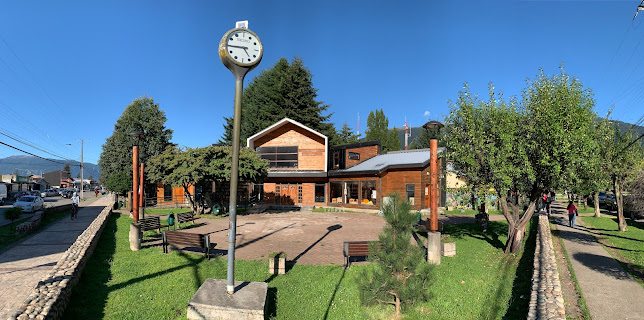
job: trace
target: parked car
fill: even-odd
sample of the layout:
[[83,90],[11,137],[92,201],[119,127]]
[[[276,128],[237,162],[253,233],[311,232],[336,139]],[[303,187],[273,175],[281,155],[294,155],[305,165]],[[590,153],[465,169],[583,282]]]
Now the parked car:
[[40,197],[41,193],[40,191],[36,190],[31,190],[33,191],[28,191],[30,195],[31,195],[35,196]]
[[74,191],[72,190],[66,190],[60,195],[64,198],[71,198],[73,195]]
[[605,202],[606,207],[610,210],[616,210],[617,208],[616,199],[614,194],[611,193],[606,195]]
[[598,199],[600,207],[601,205],[605,205],[606,194],[607,196],[606,192],[599,192]]
[[8,193],[7,188],[5,184],[0,183],[0,205],[4,204],[4,202],[8,197]]
[[28,195],[32,195],[30,194],[26,191],[21,191],[17,193],[14,196],[14,201],[18,201],[21,197]]
[[13,204],[13,207],[18,207],[22,208],[23,212],[33,212],[44,209],[43,208],[44,202],[42,198],[37,196],[22,196],[20,199]]

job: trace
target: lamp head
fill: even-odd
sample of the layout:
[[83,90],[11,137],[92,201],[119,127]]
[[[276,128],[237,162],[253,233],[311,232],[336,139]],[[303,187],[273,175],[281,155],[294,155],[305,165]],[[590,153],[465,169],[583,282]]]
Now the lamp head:
[[437,139],[438,134],[440,131],[444,126],[443,122],[432,120],[423,125],[423,129],[424,128],[428,131],[430,135],[430,139]]

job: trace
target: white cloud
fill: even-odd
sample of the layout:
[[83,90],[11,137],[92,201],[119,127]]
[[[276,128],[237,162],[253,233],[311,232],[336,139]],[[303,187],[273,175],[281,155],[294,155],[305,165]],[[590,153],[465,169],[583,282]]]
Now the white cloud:
[[429,117],[430,115],[430,111],[425,111],[424,113],[424,117]]

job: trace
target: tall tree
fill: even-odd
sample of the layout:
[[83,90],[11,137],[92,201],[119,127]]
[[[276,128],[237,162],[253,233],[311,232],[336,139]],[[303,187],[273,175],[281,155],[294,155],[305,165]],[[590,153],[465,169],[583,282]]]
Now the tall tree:
[[[327,136],[331,145],[339,143],[335,127],[329,121],[332,114],[323,115],[330,106],[316,100],[318,91],[313,86],[312,75],[300,58],[295,58],[289,63],[286,58],[280,58],[271,69],[264,70],[249,83],[244,90],[242,97],[242,108],[240,135],[240,142],[242,146],[246,146],[246,139],[282,119],[286,117],[299,122]],[[233,118],[232,117],[225,117],[224,132],[220,139],[220,143],[232,145],[232,127]]]
[[338,143],[342,145],[354,143],[360,141],[360,136],[354,133],[352,129],[348,126],[346,121],[345,121],[341,129],[338,133]]
[[618,224],[619,231],[627,231],[627,225],[624,217],[623,206],[623,199],[622,190],[629,181],[635,179],[644,166],[644,148],[641,144],[634,140],[638,137],[632,129],[633,127],[625,132],[621,132],[618,126],[607,116],[603,121],[605,126],[609,127],[609,134],[602,135],[600,143],[601,147],[600,151],[604,171],[610,178],[617,206]]
[[154,101],[151,97],[144,96],[134,100],[125,109],[120,117],[115,124],[113,133],[102,146],[102,151],[98,163],[101,169],[101,181],[108,181],[110,176],[114,174],[123,172],[132,175],[132,149],[133,143],[132,139],[129,135],[132,131],[138,130],[144,132],[144,137],[139,141],[140,151],[150,156],[161,153],[170,143],[172,136],[172,130],[165,127],[166,118],[165,114]]
[[[230,176],[232,153],[232,146],[212,146],[201,148],[190,148],[182,149],[175,146],[168,146],[164,152],[150,158],[146,167],[146,174],[151,181],[166,183],[176,187],[182,187],[184,192],[195,212],[204,212],[203,203],[195,201],[195,195],[190,192],[190,187],[207,187],[208,182],[217,182],[230,181]],[[258,182],[267,176],[268,161],[260,158],[254,151],[243,147],[240,151],[239,164],[239,177],[241,181]]]
[[396,130],[390,131],[388,127],[389,122],[382,109],[377,110],[370,112],[367,118],[367,128],[365,132],[365,141],[380,141],[382,151],[384,152],[400,150],[400,143],[398,139],[398,134]]
[[[453,161],[455,169],[477,185],[495,188],[502,211],[509,224],[506,253],[520,251],[526,226],[532,216],[541,193],[562,186],[568,178],[567,173],[585,169],[579,166],[588,154],[592,152],[593,126],[595,115],[592,110],[594,103],[591,92],[578,79],[566,74],[562,67],[560,75],[548,76],[541,71],[524,89],[520,106],[513,98],[508,102],[490,86],[488,101],[482,101],[477,97],[472,97],[467,86],[460,92],[458,101],[450,107],[446,137],[448,159]],[[520,202],[521,197],[525,199],[525,203]]]
[[71,171],[70,166],[69,164],[65,164],[64,168],[62,170],[63,173],[66,173],[66,177],[71,177]]

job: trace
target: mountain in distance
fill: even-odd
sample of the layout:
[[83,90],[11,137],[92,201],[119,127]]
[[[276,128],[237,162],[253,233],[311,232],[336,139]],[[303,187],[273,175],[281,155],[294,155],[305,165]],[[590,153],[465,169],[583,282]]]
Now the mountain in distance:
[[[71,177],[74,178],[78,177],[80,173],[80,162],[76,161],[69,161],[54,159],[47,160],[31,156],[25,156],[19,155],[17,156],[11,156],[4,158],[0,158],[0,174],[15,174],[23,176],[34,175],[40,176],[45,173],[58,170],[62,170],[65,166],[64,163],[69,163],[71,172]],[[84,168],[83,177],[86,179],[91,176],[95,180],[100,179],[100,167],[95,164],[84,162],[83,164]]]
[[[424,128],[420,127],[409,127],[408,129],[411,133],[411,137],[408,138],[408,144],[410,147],[415,138],[419,137],[421,133]],[[615,120],[613,120],[615,124],[619,128],[621,132],[625,132],[629,130],[633,124]],[[401,149],[399,150],[404,150],[404,143],[405,139],[404,135],[405,131],[404,127],[401,128],[395,127],[398,132],[398,137],[401,144]],[[639,136],[644,134],[644,126],[640,126],[634,125],[633,131]],[[597,118],[598,123],[603,118]],[[639,140],[644,144],[644,138]],[[424,147],[429,149],[429,146]]]

